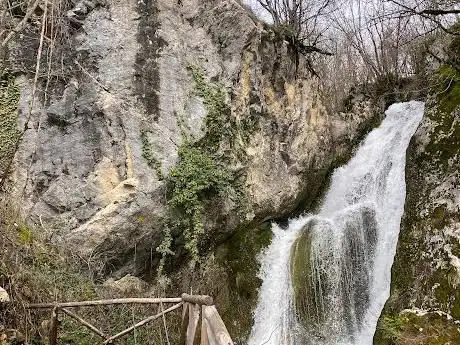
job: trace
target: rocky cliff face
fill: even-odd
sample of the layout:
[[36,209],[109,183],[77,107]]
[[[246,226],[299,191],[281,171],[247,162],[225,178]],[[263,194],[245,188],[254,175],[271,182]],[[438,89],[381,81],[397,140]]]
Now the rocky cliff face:
[[[133,1],[109,0],[95,2],[91,5],[77,4],[67,10],[68,29],[65,46],[53,46],[45,39],[38,83],[34,84],[30,71],[35,67],[35,54],[39,40],[39,30],[32,22],[25,35],[20,35],[10,44],[8,65],[16,80],[19,91],[17,126],[23,134],[7,173],[3,170],[3,190],[22,206],[24,214],[54,240],[90,262],[102,262],[104,273],[143,273],[156,270],[161,256],[155,249],[169,237],[169,247],[187,247],[191,253],[204,251],[200,244],[219,244],[240,228],[289,215],[301,202],[313,200],[333,165],[349,153],[357,138],[373,119],[367,102],[360,102],[352,113],[328,114],[322,104],[318,84],[309,75],[304,62],[290,45],[252,17],[234,0]],[[49,70],[45,60],[54,62]]]
[[459,43],[458,39],[450,43],[445,59],[452,64],[440,66],[433,78],[433,87],[427,101],[425,117],[412,140],[408,151],[406,173],[407,193],[404,217],[402,223],[397,253],[393,267],[391,296],[385,308],[375,339],[375,344],[454,344],[460,341],[458,326],[460,319],[460,190],[460,83],[459,72],[453,67],[458,63]]

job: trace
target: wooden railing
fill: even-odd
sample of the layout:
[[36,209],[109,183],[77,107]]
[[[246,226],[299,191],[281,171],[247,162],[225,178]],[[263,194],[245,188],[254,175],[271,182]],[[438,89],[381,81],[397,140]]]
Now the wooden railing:
[[[57,345],[59,325],[59,313],[64,313],[78,322],[103,339],[100,344],[104,345],[113,343],[114,341],[151,322],[162,317],[164,322],[166,322],[163,316],[183,306],[180,345],[191,345],[195,344],[206,345],[234,345],[223,321],[218,313],[213,301],[212,297],[204,295],[193,295],[183,294],[178,298],[133,298],[102,300],[72,302],[31,304],[25,307],[31,309],[44,309],[51,310],[51,315],[49,323],[49,345]],[[161,312],[151,316],[112,336],[106,334],[96,327],[73,312],[70,308],[81,307],[91,307],[104,305],[114,305],[116,304],[160,304],[161,308]],[[163,310],[163,304],[174,304],[170,307]]]

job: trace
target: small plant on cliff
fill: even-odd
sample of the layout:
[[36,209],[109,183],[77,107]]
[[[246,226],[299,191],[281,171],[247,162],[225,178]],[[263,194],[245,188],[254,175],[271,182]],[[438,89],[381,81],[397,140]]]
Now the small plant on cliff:
[[233,179],[232,175],[221,163],[217,161],[211,156],[203,152],[199,149],[189,144],[185,144],[179,150],[179,163],[171,171],[168,177],[169,182],[172,187],[171,196],[168,202],[169,205],[181,211],[185,216],[183,222],[185,230],[184,234],[186,242],[185,246],[191,256],[193,263],[199,261],[198,243],[199,237],[204,231],[203,221],[204,201],[211,197],[222,193],[229,188]]
[[175,254],[172,250],[173,239],[170,228],[169,224],[166,223],[162,231],[163,235],[163,239],[160,245],[155,249],[161,256],[157,272],[157,276],[159,285],[164,289],[170,282],[169,278],[164,274],[164,269],[166,261],[167,256]]
[[378,327],[378,331],[381,337],[386,340],[396,341],[400,336],[403,328],[406,322],[405,317],[397,315],[395,316],[386,316],[379,320]]
[[161,166],[161,162],[155,157],[152,145],[150,141],[146,132],[142,132],[141,134],[142,148],[142,155],[147,162],[150,168],[154,169],[156,173],[159,180],[163,180],[164,178],[163,171],[162,173]]
[[193,66],[189,66],[189,70],[195,85],[196,94],[203,99],[203,102],[206,107],[207,113],[205,120],[205,138],[204,145],[207,149],[214,150],[218,148],[221,140],[227,136],[231,135],[232,125],[230,119],[230,108],[226,101],[226,90],[221,86],[207,81],[203,72],[200,68]]

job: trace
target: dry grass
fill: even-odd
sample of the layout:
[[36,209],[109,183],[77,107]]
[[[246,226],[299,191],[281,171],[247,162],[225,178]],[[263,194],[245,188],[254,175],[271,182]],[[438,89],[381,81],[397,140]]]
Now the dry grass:
[[[12,299],[12,303],[0,310],[0,337],[3,329],[14,329],[20,332],[6,332],[15,339],[10,339],[11,343],[46,343],[47,330],[43,328],[43,322],[49,318],[51,312],[42,310],[30,311],[24,307],[29,303],[35,303],[57,301],[71,301],[129,297],[142,297],[163,295],[151,288],[140,295],[137,291],[122,291],[115,288],[101,285],[91,280],[91,272],[85,271],[81,262],[76,259],[65,256],[58,249],[46,241],[37,229],[32,228],[23,221],[19,211],[14,205],[0,201],[0,285],[6,289]],[[156,305],[117,305],[113,306],[87,307],[75,308],[73,311],[106,333],[112,335],[158,312],[160,307]],[[58,342],[68,344],[93,344],[102,340],[69,317],[62,314]],[[162,318],[120,339],[119,343],[130,344],[167,344],[165,331]],[[169,338],[173,344],[178,340],[180,310],[166,315]]]

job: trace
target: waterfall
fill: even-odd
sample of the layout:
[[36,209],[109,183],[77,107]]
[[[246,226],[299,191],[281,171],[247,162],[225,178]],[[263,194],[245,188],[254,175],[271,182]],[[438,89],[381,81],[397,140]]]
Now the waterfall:
[[405,159],[407,147],[423,116],[424,106],[422,102],[411,101],[390,106],[382,123],[368,135],[349,162],[335,171],[318,214],[306,215],[290,221],[286,229],[273,225],[273,241],[261,257],[261,277],[263,281],[254,317],[254,323],[248,345],[371,345],[378,318],[389,295],[391,272],[405,200]]

